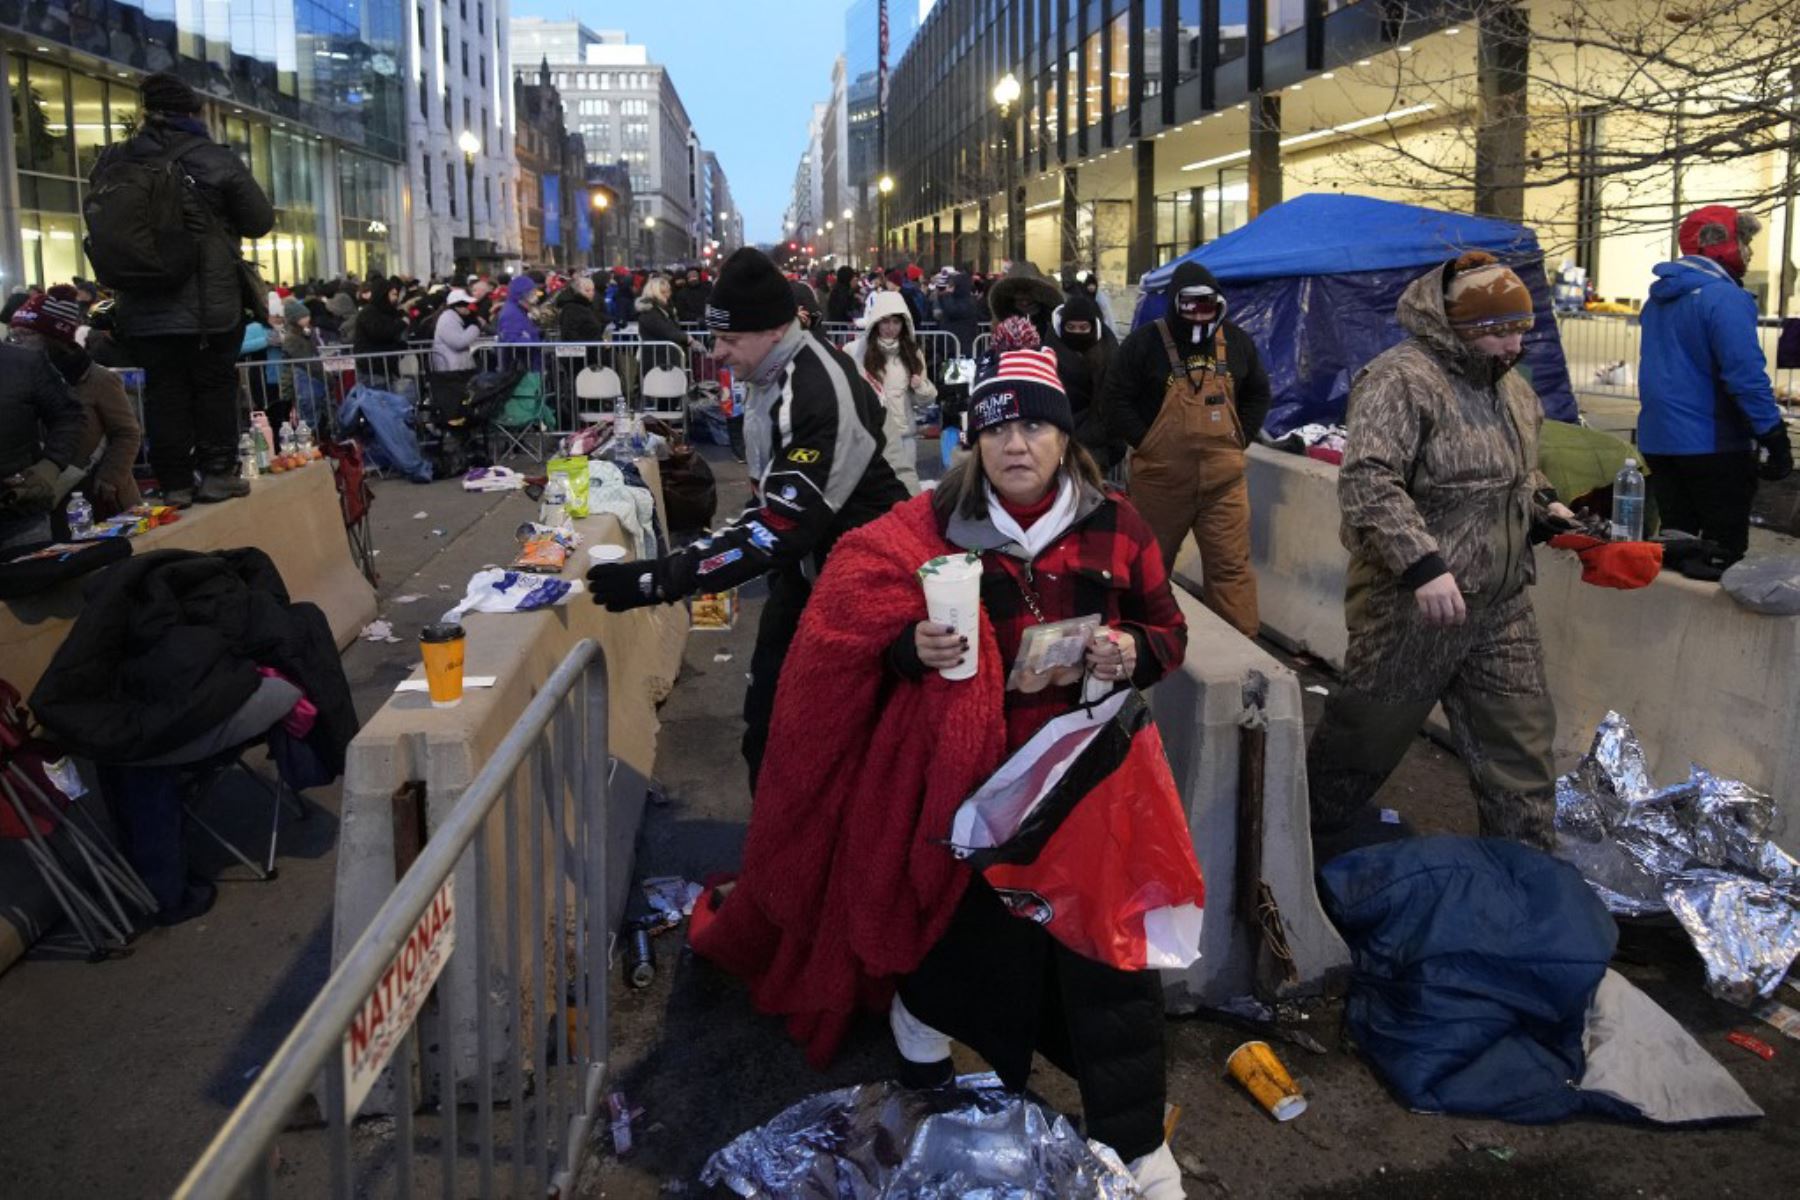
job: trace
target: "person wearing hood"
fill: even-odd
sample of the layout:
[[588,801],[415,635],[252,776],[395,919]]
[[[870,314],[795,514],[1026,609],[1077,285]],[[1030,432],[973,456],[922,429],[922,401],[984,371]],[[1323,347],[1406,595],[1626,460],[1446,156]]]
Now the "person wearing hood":
[[393,392],[402,378],[400,354],[408,349],[406,340],[407,318],[398,305],[405,286],[399,278],[376,282],[371,291],[369,303],[357,313],[352,350],[358,356],[382,356],[363,359],[359,364],[359,376],[372,385]]
[[537,281],[528,275],[522,274],[507,284],[507,297],[500,310],[497,322],[497,338],[502,343],[534,343],[543,341],[542,331],[530,314],[540,290]]
[[856,273],[853,267],[839,266],[825,303],[825,320],[833,324],[848,325],[854,321],[857,308],[857,299],[855,290]]
[[1104,471],[1124,459],[1123,447],[1109,431],[1099,401],[1104,391],[1108,372],[1118,348],[1118,341],[1097,306],[1085,292],[1077,291],[1053,315],[1053,327],[1065,351],[1058,356],[1058,366],[1075,418],[1074,438],[1085,447]]
[[987,297],[992,324],[996,326],[1009,317],[1023,316],[1029,319],[1038,332],[1041,345],[1052,349],[1058,344],[1051,317],[1064,300],[1063,293],[1051,279],[1045,276],[1030,262],[1013,263],[1002,278],[989,289]]
[[1515,273],[1483,251],[1471,251],[1412,282],[1399,300],[1398,321],[1409,336],[1359,372],[1348,400],[1347,442],[1338,485],[1343,541],[1351,556],[1345,595],[1349,642],[1341,686],[1330,698],[1309,746],[1307,765],[1314,836],[1341,834],[1367,816],[1370,802],[1440,701],[1475,790],[1480,833],[1553,850],[1555,715],[1528,586],[1536,579],[1531,544],[1573,521],[1537,466],[1542,404],[1516,365],[1535,316],[1531,293]]
[[1095,305],[1105,326],[1110,330],[1116,328],[1112,306],[1109,298],[1101,288],[1097,273],[1090,270],[1083,270],[1072,273],[1072,285],[1064,289],[1070,298],[1084,296]]
[[940,328],[957,338],[960,357],[974,357],[975,340],[979,335],[980,311],[972,293],[970,276],[965,272],[957,271],[953,275],[949,290],[941,294],[937,303],[937,320]]
[[836,541],[850,530],[874,520],[907,496],[883,455],[883,408],[859,370],[843,353],[800,329],[793,289],[767,255],[748,246],[734,253],[721,269],[707,313],[715,359],[746,384],[745,437],[755,491],[751,504],[735,521],[692,546],[652,560],[596,566],[586,574],[592,600],[614,611],[681,601],[693,594],[719,592],[766,575],[769,589],[758,628],[745,701],[743,750],[754,785],[761,767],[781,666],[793,641],[812,584]]
[[1774,396],[1758,332],[1756,300],[1741,285],[1760,224],[1754,216],[1720,204],[1697,209],[1683,220],[1677,235],[1683,258],[1654,267],[1655,280],[1641,314],[1642,334],[1638,378],[1641,409],[1637,437],[1663,527],[1690,533],[1719,545],[1733,563],[1745,555],[1757,479],[1782,480],[1793,472],[1790,436]]
[[1270,408],[1268,377],[1251,338],[1226,318],[1227,302],[1212,274],[1201,265],[1189,261],[1178,266],[1167,286],[1168,313],[1130,333],[1114,356],[1101,400],[1104,420],[1113,437],[1130,448],[1130,495],[1156,534],[1170,568],[1189,530],[1193,532],[1202,559],[1204,604],[1248,637],[1259,630],[1256,580],[1250,562],[1250,505],[1244,454]]
[[67,464],[86,473],[75,486],[91,500],[96,520],[112,516],[143,502],[132,471],[144,436],[133,406],[118,375],[97,365],[77,341],[82,316],[73,287],[57,284],[44,293],[32,295],[9,320],[11,340],[18,345],[41,351],[81,408],[82,418]]
[[915,404],[935,401],[938,392],[929,378],[925,357],[918,345],[909,308],[899,293],[882,291],[872,299],[863,333],[845,349],[881,399],[885,413],[883,427],[886,459],[911,496],[920,491],[917,463]]

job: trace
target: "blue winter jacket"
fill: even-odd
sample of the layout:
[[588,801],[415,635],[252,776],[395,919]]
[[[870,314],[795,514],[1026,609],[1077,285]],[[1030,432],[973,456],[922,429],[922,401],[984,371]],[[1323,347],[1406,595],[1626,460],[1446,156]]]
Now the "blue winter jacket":
[[1641,353],[1638,380],[1641,408],[1637,444],[1647,454],[1684,455],[1750,451],[1755,436],[1769,431],[1781,421],[1757,333],[1755,300],[1719,265],[1701,256],[1690,256],[1658,266],[1642,316]]

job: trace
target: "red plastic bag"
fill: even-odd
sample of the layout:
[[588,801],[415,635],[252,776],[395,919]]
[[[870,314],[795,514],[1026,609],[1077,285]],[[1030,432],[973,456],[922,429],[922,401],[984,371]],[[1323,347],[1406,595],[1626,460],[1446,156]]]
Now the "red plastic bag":
[[1145,698],[1128,688],[1089,708],[1078,709],[1051,722],[1005,762],[957,811],[950,839],[954,853],[978,869],[1016,916],[1041,923],[1061,944],[1084,956],[1124,970],[1188,967],[1198,958],[1204,888],[1181,801]]

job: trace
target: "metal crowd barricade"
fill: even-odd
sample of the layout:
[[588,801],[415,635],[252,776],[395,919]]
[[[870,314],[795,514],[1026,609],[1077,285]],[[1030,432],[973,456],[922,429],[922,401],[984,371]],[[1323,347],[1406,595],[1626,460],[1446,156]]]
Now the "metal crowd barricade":
[[972,357],[978,360],[987,353],[992,340],[991,332],[983,332],[978,334],[974,341]]
[[[608,1065],[609,1011],[607,667],[599,644],[586,638],[570,650],[449,813],[178,1188],[177,1200],[271,1195],[281,1155],[276,1143],[311,1093],[322,1099],[324,1133],[294,1132],[290,1139],[325,1138],[330,1177],[295,1180],[295,1194],[358,1198],[388,1190],[404,1200],[436,1190],[444,1196],[569,1196],[592,1143]],[[351,1123],[371,1086],[392,1102],[393,1138],[351,1139]],[[479,1011],[466,1016],[451,1011],[452,988],[433,985],[453,963],[472,968]],[[451,1030],[474,1021],[477,1061],[458,1061]],[[288,1158],[317,1165],[320,1154]],[[473,1139],[465,1124],[473,1108]]]

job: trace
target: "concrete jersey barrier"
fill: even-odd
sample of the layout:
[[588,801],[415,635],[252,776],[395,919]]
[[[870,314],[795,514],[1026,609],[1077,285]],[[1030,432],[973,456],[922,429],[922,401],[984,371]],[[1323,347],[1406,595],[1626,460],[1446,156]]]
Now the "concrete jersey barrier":
[[1254,946],[1235,907],[1238,842],[1239,729],[1251,715],[1246,689],[1259,683],[1266,689],[1260,715],[1267,729],[1264,763],[1262,874],[1275,897],[1299,977],[1282,995],[1316,994],[1334,988],[1349,967],[1349,952],[1323,912],[1316,895],[1309,826],[1301,691],[1298,676],[1178,588],[1176,596],[1188,624],[1188,648],[1182,669],[1163,680],[1150,693],[1152,708],[1188,812],[1190,829],[1206,886],[1201,959],[1184,972],[1162,972],[1167,1010],[1182,1013],[1255,993]]
[[[1558,718],[1556,747],[1560,764],[1586,752],[1596,726],[1610,708],[1628,717],[1641,740],[1658,783],[1685,779],[1690,762],[1751,784],[1774,795],[1794,829],[1800,821],[1800,618],[1758,615],[1740,607],[1719,587],[1666,571],[1644,590],[1620,591],[1583,584],[1575,555],[1539,546],[1536,555],[1538,582],[1532,593]],[[1258,446],[1249,451],[1253,564],[1257,574],[1264,632],[1341,670],[1347,644],[1343,605],[1348,556],[1338,537],[1337,467]],[[1173,571],[1179,584],[1197,588],[1200,567],[1190,538]]]

